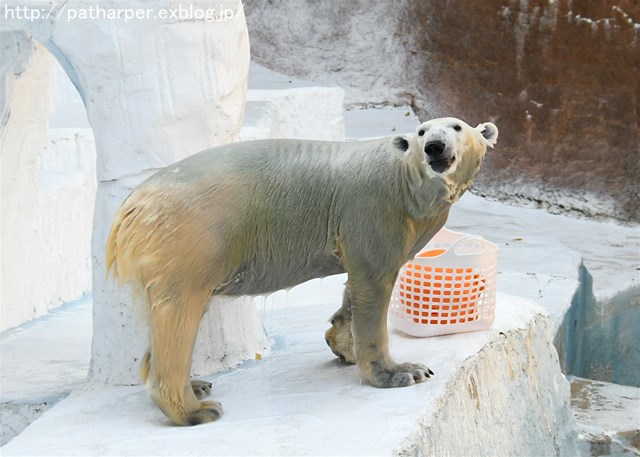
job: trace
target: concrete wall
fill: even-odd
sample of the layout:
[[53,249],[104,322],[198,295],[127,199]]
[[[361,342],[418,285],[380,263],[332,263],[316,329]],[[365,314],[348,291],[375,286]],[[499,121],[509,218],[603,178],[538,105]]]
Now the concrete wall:
[[422,120],[450,115],[474,122],[493,120],[500,129],[500,153],[488,156],[473,188],[485,195],[557,212],[640,222],[640,202],[636,188],[640,175],[640,134],[638,86],[640,67],[640,3],[635,0],[604,0],[596,2],[576,2],[569,0],[490,0],[470,3],[466,0],[399,0],[394,2],[289,0],[275,1],[249,0],[245,1],[255,60],[270,68],[291,75],[332,83],[347,88],[347,101],[355,105],[380,104],[411,105]]
[[3,35],[2,72],[0,76],[4,90],[0,96],[0,103],[6,123],[0,131],[0,155],[2,162],[1,198],[2,226],[1,312],[0,331],[47,313],[53,307],[79,298],[91,288],[90,246],[93,207],[95,194],[95,149],[91,129],[85,128],[49,129],[49,118],[56,112],[56,97],[59,93],[74,94],[69,88],[70,83],[56,71],[55,60],[41,44],[24,34],[12,33]]
[[638,342],[638,329],[640,325],[640,287],[634,286],[605,301],[595,301],[587,308],[586,312],[582,346],[585,354],[582,365],[572,372],[576,376],[630,386],[640,387],[640,346]]
[[[569,406],[570,386],[560,370],[557,353],[551,342],[548,317],[538,312],[525,319],[528,327],[500,332],[500,339],[491,342],[475,355],[466,360],[448,385],[446,394],[434,407],[437,412],[421,424],[413,439],[407,440],[396,454],[405,457],[420,455],[438,456],[489,455],[511,456],[520,455],[551,456],[577,456],[573,417]],[[524,317],[520,309],[520,315],[511,315],[511,325]],[[522,309],[527,309],[527,301],[521,300]]]
[[637,330],[640,323],[640,287],[634,285],[611,296],[595,297],[593,289],[593,278],[583,265],[580,271],[580,287],[573,299],[555,339],[555,343],[558,348],[561,364],[565,372],[574,376],[636,387],[640,387],[640,347],[637,341]]
[[[43,1],[30,2],[29,8],[51,11],[50,20],[29,18],[15,13],[11,6],[0,11],[4,16],[0,30],[2,38],[20,35],[22,41],[28,43],[40,42],[52,53],[78,90],[84,104],[95,137],[97,189],[91,248],[93,277],[94,329],[91,371],[95,380],[116,383],[138,383],[137,362],[145,349],[146,329],[134,316],[128,290],[119,288],[105,279],[104,246],[113,216],[118,206],[135,186],[159,168],[206,148],[238,139],[246,97],[249,45],[246,24],[241,3],[237,0],[214,2],[183,1],[178,3],[167,0],[152,4],[142,1],[129,2],[126,6],[132,10],[152,12],[146,20],[131,21],[109,16],[69,21],[69,12],[98,3],[103,11],[123,6],[117,1],[80,4],[53,4]],[[224,364],[236,363],[263,350],[267,343],[251,299],[235,299],[235,311],[247,324],[235,332],[218,332],[224,321],[224,305],[213,304],[205,319],[194,359],[208,360],[199,369],[210,370],[224,359]],[[30,82],[14,91],[20,100],[9,100],[3,113],[8,122],[3,130],[3,144],[29,144],[29,150],[41,150],[46,140],[46,125],[51,109],[27,118],[32,125],[19,131],[9,127],[24,120],[17,108],[41,111],[52,60],[48,60]],[[11,216],[36,205],[34,193],[19,194],[15,189],[33,187],[37,167],[24,155],[18,155],[19,161],[6,168],[3,156],[3,193],[14,192],[6,198]],[[16,276],[25,276],[26,265],[15,268],[11,262],[25,254],[12,241],[33,227],[33,220],[25,216],[11,225],[18,234],[3,234],[3,268],[13,269]],[[24,45],[13,44],[6,52],[6,74],[20,73],[14,68],[24,64]],[[16,289],[16,299],[24,307],[23,295],[29,286],[21,284]],[[183,11],[179,17],[161,15],[161,11]],[[213,12],[206,17],[194,15],[190,12]],[[222,354],[212,351],[212,347],[223,347]],[[47,239],[41,232],[36,237]],[[34,245],[31,240],[21,245]]]

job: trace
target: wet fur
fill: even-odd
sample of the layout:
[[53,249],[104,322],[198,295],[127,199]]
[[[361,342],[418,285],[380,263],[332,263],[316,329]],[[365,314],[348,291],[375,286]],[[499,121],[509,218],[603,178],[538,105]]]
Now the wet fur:
[[335,316],[341,323],[326,334],[332,350],[351,362],[357,362],[364,380],[377,387],[405,386],[426,379],[430,372],[426,367],[410,364],[398,365],[389,357],[386,315],[390,294],[399,268],[445,224],[450,205],[462,194],[479,168],[486,147],[480,134],[467,132],[467,150],[461,153],[454,173],[440,175],[427,168],[417,135],[351,143],[286,140],[267,140],[230,144],[207,150],[165,168],[139,186],[117,212],[107,244],[107,269],[122,283],[132,284],[136,299],[145,305],[152,338],[141,368],[141,376],[152,399],[175,424],[190,425],[217,420],[223,412],[219,403],[199,401],[209,391],[199,382],[189,380],[192,352],[199,325],[212,295],[252,295],[287,288],[313,278],[345,272],[349,273],[343,306]]

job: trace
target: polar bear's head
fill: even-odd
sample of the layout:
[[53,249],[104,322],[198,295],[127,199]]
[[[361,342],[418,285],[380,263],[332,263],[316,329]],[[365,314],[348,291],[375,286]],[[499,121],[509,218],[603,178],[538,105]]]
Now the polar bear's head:
[[475,128],[456,118],[438,118],[422,123],[413,134],[394,137],[393,143],[397,148],[405,151],[414,160],[419,161],[429,176],[441,176],[445,177],[454,174],[459,167],[464,168],[465,173],[475,174],[481,163],[487,148],[494,146],[498,136],[498,129],[493,123],[489,122],[482,123]]

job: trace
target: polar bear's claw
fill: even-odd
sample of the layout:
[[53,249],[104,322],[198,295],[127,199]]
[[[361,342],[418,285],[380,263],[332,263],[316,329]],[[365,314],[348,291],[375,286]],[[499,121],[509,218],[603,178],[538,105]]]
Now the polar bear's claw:
[[372,371],[373,378],[371,383],[375,387],[386,388],[399,387],[403,387],[423,382],[432,376],[433,372],[425,366],[420,364],[405,363],[395,365],[389,368],[382,368]]
[[186,421],[188,425],[199,425],[205,423],[212,422],[220,419],[223,413],[222,405],[220,403],[212,401],[205,401],[200,403],[199,409],[189,414],[187,421]]
[[325,332],[325,341],[335,355],[349,364],[356,364],[356,359],[353,338],[351,331],[350,325],[336,325],[338,321],[335,321],[334,325]]
[[203,399],[210,395],[212,386],[211,382],[196,380],[192,380],[191,383],[192,388],[195,395],[198,400],[202,400]]

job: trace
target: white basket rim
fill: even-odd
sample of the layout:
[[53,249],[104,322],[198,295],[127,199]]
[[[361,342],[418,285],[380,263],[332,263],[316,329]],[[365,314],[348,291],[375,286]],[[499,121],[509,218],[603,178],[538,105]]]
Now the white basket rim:
[[[476,255],[481,255],[487,253],[499,252],[498,246],[480,235],[464,233],[448,229],[444,227],[436,233],[428,243],[421,249],[416,254],[412,260],[416,260],[422,262],[432,259],[437,259],[449,255],[453,252],[455,256]],[[434,247],[426,248],[434,243],[445,243],[437,238],[450,237],[457,237],[454,241],[450,242],[450,246],[446,248],[444,252],[440,254],[428,257],[420,257],[420,254],[434,249]],[[485,249],[483,252],[465,253],[458,253],[456,250],[459,245],[470,240],[477,240],[482,242]]]

